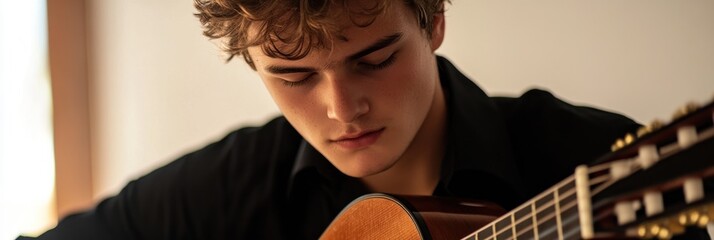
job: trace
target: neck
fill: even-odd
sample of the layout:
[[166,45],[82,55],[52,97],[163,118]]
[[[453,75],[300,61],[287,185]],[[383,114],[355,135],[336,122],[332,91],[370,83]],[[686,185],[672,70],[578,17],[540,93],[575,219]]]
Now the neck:
[[404,195],[432,195],[433,192],[440,179],[441,163],[444,156],[446,128],[446,107],[444,94],[440,84],[437,78],[434,96],[431,107],[423,123],[414,139],[407,149],[394,166],[387,170],[378,174],[362,178],[361,181],[366,185],[368,189],[374,192],[379,192]]

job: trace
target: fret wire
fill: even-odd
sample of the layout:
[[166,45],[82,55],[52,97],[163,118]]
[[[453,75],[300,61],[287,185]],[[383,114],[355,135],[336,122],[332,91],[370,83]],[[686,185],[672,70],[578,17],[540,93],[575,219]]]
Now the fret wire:
[[556,220],[557,230],[559,239],[561,240],[563,239],[562,228],[560,213],[560,209],[559,202],[560,202],[557,189],[554,192],[554,199],[555,213],[554,213]]
[[[535,220],[536,224],[533,224],[526,227],[520,231],[518,233],[516,236],[520,236],[524,234],[532,229],[535,235],[535,239],[538,239],[538,230],[537,226],[542,222],[546,222],[544,221],[536,221]],[[577,201],[574,201],[564,205],[560,212],[563,212],[567,211],[576,206],[577,206]],[[548,215],[546,221],[553,217],[553,215]],[[534,220],[535,219],[535,215],[533,215]]]
[[511,215],[512,235],[514,240],[516,239],[516,234],[517,230],[516,232],[515,216],[515,212],[512,212]]
[[[531,205],[531,213],[533,222],[532,226],[537,226],[538,222],[536,218],[536,213],[535,201],[533,201]],[[535,240],[539,240],[539,235],[537,227],[533,227],[534,237]]]
[[[568,209],[572,207],[577,205],[577,201],[572,201],[566,205],[561,209],[559,213],[561,214],[565,211],[570,210]],[[540,219],[543,220],[537,223],[539,224],[549,220],[556,216],[555,214],[557,213],[553,212]]]
[[[494,237],[508,230],[503,228],[501,231],[496,231],[495,224],[504,219],[510,215],[511,219],[510,227],[514,229],[510,229],[516,233],[513,238],[515,238],[530,230],[529,228],[533,228],[536,240],[539,238],[537,226],[541,223],[556,217],[559,225],[562,224],[559,215],[577,205],[576,199],[560,207],[556,204],[556,211],[547,215],[539,221],[535,216],[556,203],[554,201],[549,201],[539,208],[534,205],[536,201],[543,198],[552,191],[557,193],[558,188],[575,181],[574,180],[574,176],[572,175],[535,197],[533,199],[517,208],[510,213],[493,221],[492,226],[492,234]],[[611,164],[607,163],[589,167],[589,173],[605,170],[611,167]],[[531,208],[531,212],[522,217],[517,220],[514,219],[515,212],[524,209],[528,204]],[[533,226],[529,226],[520,231],[515,231],[515,226],[521,223],[530,218],[533,220]],[[590,181],[590,186],[605,182],[611,177],[607,175],[594,178]],[[570,189],[563,194],[564,198],[566,198],[572,195],[576,192],[575,189]],[[558,229],[560,238],[563,237],[562,229]],[[483,230],[489,226],[484,226]],[[604,183],[609,185],[612,183]],[[477,234],[480,230],[476,232]]]
[[[573,189],[566,191],[562,196],[565,198],[569,197],[574,194],[575,194],[576,190],[574,189]],[[525,216],[524,218],[520,218],[514,222],[514,224],[518,224],[521,223],[529,218],[529,216]],[[548,207],[554,203],[551,201],[549,202],[547,202],[545,206]],[[537,210],[539,209],[534,209],[536,214],[542,212],[543,209]],[[575,203],[578,201],[576,200],[572,201],[571,202],[571,203]],[[533,214],[533,212],[529,213],[532,214]],[[522,209],[517,209],[520,210]],[[562,210],[561,213],[563,212]]]
[[[524,234],[530,230],[533,229],[533,230],[536,235],[535,234],[535,239],[539,239],[537,227],[538,225],[537,223],[533,225],[530,225],[521,230],[516,236],[520,236]],[[564,212],[576,206],[577,206],[577,201],[573,201],[564,206],[561,210]],[[544,220],[548,220],[553,217],[552,213],[551,215],[545,216],[548,218]],[[535,215],[532,216],[535,218]]]
[[496,223],[498,222],[494,222],[492,225],[492,235],[494,239],[495,240],[497,235],[496,234],[497,230],[496,232]]
[[[535,202],[533,202],[531,212],[522,217],[517,220],[513,221],[514,215],[512,214],[510,215],[512,219],[511,223],[503,229],[497,232],[495,230],[495,223],[499,222],[501,221],[495,221],[491,226],[487,226],[471,234],[478,238],[478,233],[484,230],[489,227],[493,228],[492,229],[492,236],[487,238],[486,240],[491,238],[506,231],[511,227],[515,229],[515,225],[519,224],[528,219],[532,218],[534,224],[518,232],[515,236],[519,236],[531,229],[528,228],[533,228],[536,235],[536,237],[538,233],[537,228],[533,227],[554,217],[556,215],[553,213],[547,215],[540,221],[536,220],[536,214],[542,212],[542,209],[538,211],[535,207]],[[562,206],[560,212],[561,214],[566,211],[573,207],[577,205],[577,201],[572,201]],[[564,196],[568,196],[572,195],[576,191],[573,189],[565,192]],[[550,201],[548,206],[552,205],[552,201]],[[534,211],[536,211],[534,215]]]
[[[535,201],[540,199],[548,195],[552,191],[554,191],[563,186],[575,181],[574,175],[572,175],[562,180],[558,183],[547,190],[541,193],[529,201],[516,208],[517,209],[521,209],[530,204],[528,203],[532,201],[535,205]],[[508,215],[504,215],[504,216],[498,218],[493,221],[493,225],[497,222],[499,222],[507,217],[508,217]],[[478,230],[474,233],[477,233],[490,227],[492,227],[488,225],[487,225]]]
[[[539,224],[547,221],[557,216],[555,212],[547,215],[540,220],[536,220],[536,214],[541,213],[545,208],[549,207],[554,204],[554,201],[550,201],[546,203],[544,209],[536,209],[535,204],[535,200],[533,202],[530,214],[531,216],[526,215],[522,217],[515,221],[512,221],[510,225],[500,231],[496,231],[495,224],[505,218],[499,218],[499,220],[495,220],[491,225],[492,229],[492,235],[496,236],[508,230],[511,225],[514,227],[518,224],[530,218],[534,219],[533,220],[534,226],[538,226]],[[568,210],[573,207],[577,205],[577,200],[573,200],[568,203],[562,208],[556,211],[558,214],[562,214],[563,212]],[[563,194],[564,198],[566,198],[574,194],[575,194],[575,189],[570,189]],[[533,227],[534,231],[537,236],[537,227]],[[515,211],[522,210],[520,209],[512,211],[515,215]]]
[[[527,215],[522,217],[515,221],[511,221],[511,225],[515,226],[532,217],[535,227],[541,223],[551,219],[555,216],[555,213],[548,214],[543,218],[539,220],[536,219],[536,214],[541,213],[545,208],[549,207],[555,203],[552,201],[547,202],[542,209],[537,209],[535,206],[535,201],[533,201],[531,212]],[[575,189],[570,189],[572,190],[567,191],[562,195],[567,198],[575,193]],[[567,207],[561,210],[567,210],[575,205],[577,201],[572,201],[566,205]],[[500,234],[508,230],[505,228],[499,231],[493,231],[494,235]],[[495,223],[500,222],[500,220],[497,220],[492,224],[495,228]],[[536,235],[537,233],[537,229],[535,229]],[[560,211],[561,214],[564,211]],[[512,212],[515,213],[515,211]]]
[[504,217],[502,220],[496,221],[495,221],[491,224],[493,229],[492,232],[492,234],[494,237],[495,238],[499,235],[503,233],[504,233],[510,229],[511,230],[512,230],[514,234],[515,232],[514,216],[515,212],[512,214],[510,214],[511,222],[502,229],[498,231],[497,230],[496,225],[503,220],[506,220],[505,219]]
[[[572,175],[558,183],[552,187],[533,198],[529,201],[516,208],[511,213],[512,216],[515,212],[521,210],[530,205],[531,211],[530,216],[526,215],[516,221],[511,221],[511,227],[515,227],[515,225],[521,223],[529,218],[533,218],[533,223],[537,225],[540,222],[544,222],[551,219],[555,213],[547,215],[544,221],[538,221],[535,215],[544,211],[544,209],[549,207],[555,203],[553,201],[549,201],[541,207],[535,207],[535,202],[538,200],[543,198],[552,191],[557,191],[557,189],[563,186],[574,182],[574,175]],[[509,216],[509,214],[507,214],[493,221],[492,226],[486,226],[474,232],[475,235],[489,227],[492,227],[492,235],[495,236],[507,230],[496,231],[495,224]],[[602,164],[589,167],[589,172],[591,173],[604,170],[610,168],[610,164]],[[605,181],[609,176],[594,178],[597,181],[591,181],[591,186]],[[563,210],[567,210],[571,207],[575,205],[576,201],[575,200],[566,205],[570,207],[559,210],[557,214],[562,214]],[[572,189],[565,192],[564,197],[568,197],[575,193],[575,189]],[[538,234],[537,227],[534,227],[534,233],[536,233],[536,240],[538,239]]]

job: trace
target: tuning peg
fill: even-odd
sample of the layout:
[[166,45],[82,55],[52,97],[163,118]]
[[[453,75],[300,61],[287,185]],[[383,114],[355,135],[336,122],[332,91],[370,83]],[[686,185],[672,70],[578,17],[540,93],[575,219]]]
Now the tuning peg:
[[635,135],[631,134],[632,133],[628,133],[622,138],[617,139],[615,143],[611,146],[611,149],[613,152],[618,150],[632,143],[636,139]]
[[672,233],[666,228],[662,228],[657,235],[658,238],[662,240],[666,240],[671,239],[672,235]]
[[647,125],[640,127],[637,131],[635,137],[639,138],[652,132],[660,128],[665,125],[664,122],[658,119],[655,119]]
[[636,139],[641,137],[649,133],[659,129],[665,125],[665,123],[659,119],[655,119],[649,124],[645,126],[640,127],[635,134],[628,133],[622,138],[618,138],[611,146],[611,151],[616,151],[630,144],[636,140]]
[[643,136],[651,132],[653,130],[646,126],[642,126],[637,130],[636,134],[638,138]]
[[657,225],[642,225],[638,227],[637,232],[638,237],[643,238],[650,238],[654,236],[659,232],[659,226]]
[[685,227],[677,222],[675,219],[665,219],[665,220],[643,224],[637,228],[637,235],[641,238],[649,238],[670,239],[672,236],[680,234],[685,232]]
[[686,226],[696,226],[704,228],[712,221],[712,216],[714,216],[714,213],[710,212],[708,208],[701,209],[691,210],[687,212],[680,214],[677,218],[679,224]]
[[649,238],[670,239],[672,236],[672,231],[668,228],[664,226],[657,223],[653,223],[655,224],[649,224],[640,226],[638,229],[637,233],[640,238]]
[[[640,201],[633,201],[627,200],[625,201],[617,202],[614,207],[614,211],[618,221],[618,224],[623,225],[632,222],[636,220],[636,211],[640,206]],[[621,179],[627,176],[631,173],[632,169],[632,162],[629,160],[619,160],[611,162],[610,173],[612,179],[617,180]]]
[[[668,230],[669,237],[672,237],[670,236],[681,234],[685,232],[685,226],[682,225],[678,223],[676,219],[672,218],[671,218],[665,222]],[[662,238],[662,235],[660,235],[660,238]]]
[[707,215],[702,215],[699,219],[696,225],[703,228],[707,226],[707,225],[711,220],[709,216]]
[[703,213],[699,220],[697,224],[700,227],[707,227],[707,225],[713,223],[714,221],[714,210],[711,206],[713,205],[708,205],[710,206],[705,206],[701,213]]
[[659,129],[665,125],[665,124],[662,120],[656,119],[649,123],[649,125],[647,126],[651,131],[655,131]]
[[[692,210],[687,212],[683,213],[678,216],[678,222],[681,224],[685,226],[689,226],[694,225],[699,223],[701,216],[705,216],[707,215],[702,215],[700,211],[698,210]],[[707,218],[708,220],[708,215]]]
[[[643,196],[643,200],[646,216],[652,216],[660,213],[664,210],[664,206],[661,192],[652,190],[654,191],[646,191]],[[656,145],[644,145],[640,147],[638,153],[637,162],[643,169],[647,169],[656,163],[659,159],[659,153],[658,149]]]
[[618,150],[622,148],[626,145],[624,140],[620,138],[615,141],[611,147],[611,149],[613,152]]
[[625,143],[625,145],[628,145],[635,141],[635,136],[633,134],[629,133],[628,134],[627,133],[623,139]]
[[686,115],[699,109],[701,105],[695,102],[688,102],[688,103],[678,109],[673,113],[672,120],[675,120],[680,118]]

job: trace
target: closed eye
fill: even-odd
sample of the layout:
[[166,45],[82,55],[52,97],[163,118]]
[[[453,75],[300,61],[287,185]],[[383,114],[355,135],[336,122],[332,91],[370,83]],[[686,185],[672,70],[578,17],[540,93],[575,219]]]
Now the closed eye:
[[374,71],[383,69],[391,65],[395,62],[395,58],[397,54],[397,52],[395,52],[386,59],[379,63],[375,64],[365,63],[366,62],[359,63],[359,65],[368,69],[368,70],[372,70]]
[[286,79],[281,80],[282,84],[289,87],[297,87],[303,85],[304,85],[309,82],[311,78],[315,75],[315,73],[311,73],[304,78],[299,80],[291,81],[293,80],[284,80]]

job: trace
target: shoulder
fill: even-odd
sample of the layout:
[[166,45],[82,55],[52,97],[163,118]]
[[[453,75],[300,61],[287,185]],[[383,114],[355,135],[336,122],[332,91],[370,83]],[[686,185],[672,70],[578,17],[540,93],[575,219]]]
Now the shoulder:
[[59,222],[56,228],[47,232],[42,238],[93,239],[112,239],[110,235],[116,235],[118,239],[162,239],[171,236],[201,236],[207,239],[241,239],[256,231],[251,226],[255,225],[276,228],[274,218],[264,217],[266,211],[280,205],[282,193],[301,138],[283,117],[279,117],[262,126],[241,128],[230,133],[221,139],[198,150],[183,156],[127,184],[118,195],[103,200],[93,210],[67,217]]
[[577,165],[591,163],[599,157],[610,151],[610,147],[614,140],[636,130],[640,125],[622,114],[602,110],[594,107],[575,105],[559,99],[549,92],[537,89],[528,91],[519,97],[491,97],[494,103],[499,111],[503,116],[515,156],[518,165],[532,194],[536,193],[570,174]]
[[283,116],[274,119],[261,126],[253,126],[241,128],[230,133],[220,140],[199,151],[214,151],[218,150],[223,155],[238,157],[235,155],[251,158],[257,154],[275,152],[290,152],[289,149],[293,148],[297,149],[298,144],[301,139],[299,135]]
[[[198,150],[187,154],[156,170],[128,184],[119,195],[100,205],[99,211],[112,213],[107,216],[123,216],[120,209],[122,205],[131,206],[128,210],[133,221],[121,225],[133,226],[146,238],[159,238],[163,233],[148,226],[170,224],[178,236],[189,233],[183,232],[199,226],[210,234],[227,233],[224,222],[235,222],[246,224],[263,209],[276,205],[281,199],[275,196],[282,196],[301,140],[299,135],[283,117],[278,117],[261,126],[246,127],[233,131],[221,139]],[[229,233],[243,236],[251,229],[241,228]],[[186,216],[186,219],[174,220],[170,216]],[[200,223],[182,220],[203,219]]]
[[[291,167],[298,149],[301,137],[288,122],[284,117],[278,117],[261,126],[254,126],[241,128],[230,133],[220,140],[209,145],[197,151],[187,154],[176,161],[185,160],[185,165],[186,174],[198,180],[209,179],[215,179],[216,174],[223,175],[225,179],[238,177],[240,181],[230,181],[238,183],[247,180],[258,182],[264,182],[261,178],[277,175],[265,174],[274,171],[279,171]],[[195,171],[202,168],[206,171]]]
[[546,128],[561,129],[565,130],[574,129],[584,130],[591,129],[606,130],[606,132],[613,132],[622,133],[630,131],[639,126],[636,122],[621,114],[609,111],[602,110],[595,107],[571,104],[558,98],[551,93],[547,91],[539,89],[533,89],[526,92],[519,97],[491,97],[497,107],[509,123],[530,126],[538,126]]
[[193,152],[186,154],[138,179],[132,182],[127,187],[134,187],[136,192],[144,192],[151,195],[157,191],[165,191],[165,196],[176,194],[183,192],[190,195],[199,192],[219,194],[230,194],[230,192],[252,189],[268,183],[276,182],[274,178],[286,178],[293,163],[301,140],[300,136],[287,121],[284,117],[278,117],[261,126],[246,127],[233,131],[221,139]]

